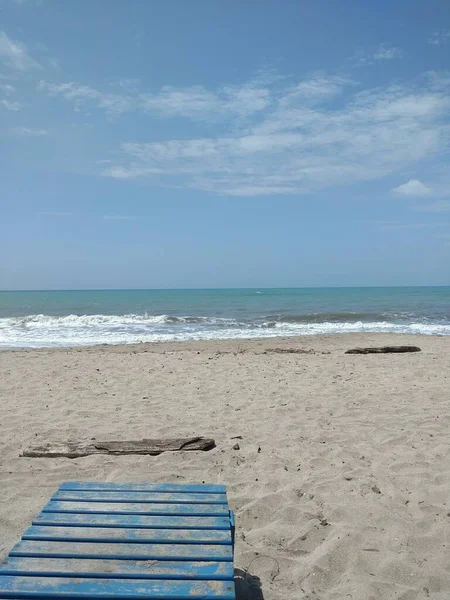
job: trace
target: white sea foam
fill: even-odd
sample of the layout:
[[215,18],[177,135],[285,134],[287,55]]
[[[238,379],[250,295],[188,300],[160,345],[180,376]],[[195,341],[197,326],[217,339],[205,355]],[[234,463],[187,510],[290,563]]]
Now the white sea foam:
[[450,323],[428,322],[391,323],[387,321],[321,322],[264,321],[243,323],[231,318],[196,316],[144,315],[131,314],[123,315],[83,315],[51,316],[40,314],[21,317],[0,318],[0,347],[5,348],[30,347],[62,347],[104,344],[126,344],[144,342],[224,339],[237,339],[284,336],[366,332],[370,333],[383,332],[438,335],[450,335]]

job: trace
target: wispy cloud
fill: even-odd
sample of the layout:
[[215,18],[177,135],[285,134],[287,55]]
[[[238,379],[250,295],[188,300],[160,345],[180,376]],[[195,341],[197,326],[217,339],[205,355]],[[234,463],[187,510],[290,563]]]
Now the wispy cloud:
[[120,78],[112,84],[116,86],[129,93],[137,93],[140,87],[141,83],[139,79],[135,78]]
[[[141,143],[129,141],[122,144],[123,160],[106,169],[103,175],[120,179],[146,178],[160,185],[180,186],[238,196],[255,196],[265,194],[286,194],[308,192],[315,189],[376,179],[408,167],[445,149],[450,138],[450,86],[445,77],[434,73],[432,86],[429,80],[360,92],[353,81],[325,75],[309,78],[292,85],[267,85],[263,94],[265,106],[249,115],[244,127],[238,127],[239,114],[228,114],[230,123],[228,132],[223,136]],[[405,195],[412,191],[424,193],[424,185],[414,180],[401,189]],[[192,118],[194,112],[190,100],[181,112]],[[343,96],[338,105],[329,101],[339,94]]]
[[110,114],[115,115],[130,111],[140,111],[166,117],[183,117],[201,121],[210,120],[225,119],[238,116],[245,117],[253,113],[264,109],[268,104],[270,92],[256,81],[249,82],[241,86],[227,86],[215,91],[211,91],[201,86],[195,86],[187,88],[164,87],[156,93],[137,93],[138,82],[134,80],[120,80],[119,85],[126,93],[115,93],[100,91],[91,87],[71,82],[57,84],[41,81],[38,86],[39,90],[46,92],[52,96],[60,96],[74,103],[76,107],[92,105],[105,110]]
[[303,105],[318,104],[340,95],[344,90],[346,86],[354,84],[352,80],[346,77],[327,75],[322,73],[318,73],[304,80],[289,88],[289,87],[282,92],[279,99],[279,104],[283,107]]
[[414,197],[427,196],[431,194],[432,190],[420,181],[416,179],[412,179],[405,183],[400,185],[390,190],[393,194],[401,196]]
[[10,111],[18,111],[22,109],[22,104],[18,102],[11,99],[16,90],[15,86],[9,83],[0,83],[0,93],[2,97],[0,99],[0,107]]
[[0,60],[8,67],[20,71],[25,71],[31,69],[42,69],[41,65],[30,56],[25,45],[22,42],[11,40],[3,30],[0,34]]
[[0,92],[2,92],[6,95],[10,96],[15,91],[15,87],[13,85],[9,84],[1,84],[0,82]]
[[98,108],[106,110],[110,114],[118,115],[124,112],[134,109],[137,106],[134,97],[108,93],[98,91],[88,86],[77,84],[73,82],[58,84],[49,83],[45,81],[40,81],[38,85],[38,89],[46,92],[51,96],[62,96],[67,100],[73,102],[76,108],[80,108],[83,105],[90,102],[95,104]]
[[12,111],[19,111],[22,109],[23,105],[16,101],[10,101],[6,99],[1,99],[0,102],[0,106],[1,106],[7,110]]
[[133,216],[117,215],[106,215],[102,218],[105,220],[125,221],[129,221],[134,220],[137,218]]
[[374,53],[372,58],[376,61],[385,60],[391,60],[397,58],[402,58],[402,52],[399,48],[385,44],[381,44]]
[[358,50],[350,60],[353,66],[369,66],[381,61],[385,61],[389,60],[402,58],[403,54],[401,49],[386,43],[381,43],[378,47],[369,52],[365,50]]
[[446,43],[450,41],[450,29],[446,30],[442,30],[434,32],[428,40],[429,43],[433,45],[441,45]]
[[[238,85],[226,85],[211,89],[199,86],[185,88],[165,87],[151,93],[141,92],[139,86],[126,83],[113,93],[74,82],[60,83],[39,82],[41,92],[69,101],[78,110],[96,108],[115,118],[131,110],[159,118],[178,118],[202,123],[202,134],[210,128],[211,135],[161,141],[124,141],[120,148],[119,159],[105,167],[103,175],[118,179],[145,178],[157,185],[189,188],[238,196],[303,193],[322,188],[372,180],[397,172],[446,149],[450,141],[450,75],[445,72],[433,72],[408,83],[399,83],[381,88],[361,90],[358,82],[341,75],[318,73],[296,81],[274,76],[260,76]],[[426,195],[426,186],[416,179],[396,188],[395,194],[409,196]],[[382,46],[376,50],[377,60],[387,60],[397,55],[391,47]]]
[[144,110],[166,116],[177,116],[200,120],[216,119],[238,117],[245,117],[268,107],[270,94],[267,89],[256,82],[250,82],[241,86],[226,86],[216,91],[210,91],[201,86],[182,89],[167,87],[162,88],[158,94],[143,94],[139,97]]
[[42,136],[47,135],[48,131],[44,129],[38,129],[23,127],[17,127],[19,128],[14,128],[12,131],[13,134],[19,136]]

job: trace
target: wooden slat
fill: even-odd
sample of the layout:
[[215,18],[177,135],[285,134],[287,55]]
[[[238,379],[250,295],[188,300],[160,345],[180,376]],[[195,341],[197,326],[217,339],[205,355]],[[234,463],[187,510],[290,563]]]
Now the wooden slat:
[[211,516],[225,516],[229,513],[227,505],[202,504],[152,504],[130,503],[110,503],[88,502],[50,501],[42,512],[58,512],[87,513],[140,514],[148,515]]
[[185,493],[226,493],[226,486],[222,485],[188,484],[175,484],[169,483],[165,484],[151,483],[127,483],[105,482],[76,482],[71,481],[61,483],[60,490],[71,490],[78,491],[82,490],[93,491],[144,491],[148,492]]
[[168,560],[231,561],[233,556],[232,546],[227,545],[179,544],[108,543],[65,542],[23,540],[14,546],[9,556],[26,556],[64,558],[91,558],[139,560]]
[[172,493],[155,492],[111,491],[108,490],[104,491],[58,491],[51,500],[60,501],[122,502],[167,503],[206,504],[227,504],[227,498],[225,494]]
[[159,529],[154,530],[150,529],[74,527],[30,526],[22,536],[23,540],[99,542],[108,543],[152,543],[159,544],[163,543],[212,544],[231,544],[231,531],[207,530]]
[[144,598],[151,600],[185,600],[193,598],[204,600],[234,600],[233,563],[233,550],[230,515],[224,486],[169,484],[110,484],[66,482],[24,533],[22,541],[13,548],[7,560],[0,564],[0,598],[80,599],[129,600]]
[[199,517],[127,515],[119,514],[85,514],[42,512],[33,520],[33,525],[85,527],[106,527],[164,529],[183,529],[230,530],[230,519],[227,517]]
[[167,561],[137,561],[131,560],[73,559],[19,557],[8,557],[0,566],[0,576],[5,575],[33,575],[63,577],[126,578],[172,579],[233,580],[233,564],[229,562],[199,562]]
[[211,600],[235,600],[234,583],[226,581],[173,581],[138,579],[96,579],[92,578],[80,579],[43,577],[5,576],[0,578],[0,598],[50,598],[93,599],[97,598],[105,600],[110,599],[132,600],[145,598],[149,600],[190,600],[194,599]]

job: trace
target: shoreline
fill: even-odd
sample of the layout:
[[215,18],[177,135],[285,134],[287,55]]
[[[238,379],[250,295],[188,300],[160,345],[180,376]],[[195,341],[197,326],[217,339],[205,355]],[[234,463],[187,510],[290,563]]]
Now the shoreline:
[[[206,348],[216,345],[221,346],[256,345],[267,344],[272,345],[277,343],[288,344],[289,342],[296,343],[312,344],[314,340],[321,342],[325,340],[346,339],[350,338],[359,339],[370,339],[373,344],[379,340],[380,345],[417,345],[413,342],[407,343],[408,340],[434,339],[450,339],[450,335],[440,334],[399,333],[381,332],[368,333],[364,332],[339,332],[341,333],[286,336],[256,337],[244,338],[218,338],[206,340],[179,340],[143,342],[124,344],[98,344],[78,346],[64,346],[52,347],[44,346],[33,348],[24,346],[20,347],[0,348],[0,353],[43,352],[92,351],[114,349],[119,352],[123,352],[127,350],[148,352],[152,348],[173,347],[180,349],[189,349],[189,346]],[[390,338],[396,340],[395,344],[380,341]],[[397,342],[402,338],[402,343]]]

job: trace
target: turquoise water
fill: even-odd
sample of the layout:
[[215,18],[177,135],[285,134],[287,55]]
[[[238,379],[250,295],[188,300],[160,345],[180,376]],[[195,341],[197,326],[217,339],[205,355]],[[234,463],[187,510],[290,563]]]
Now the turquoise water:
[[450,287],[407,287],[401,288],[333,288],[189,290],[135,290],[0,292],[0,347],[43,347],[76,346],[107,343],[111,344],[177,340],[222,339],[324,334],[347,332],[391,332],[450,335]]

